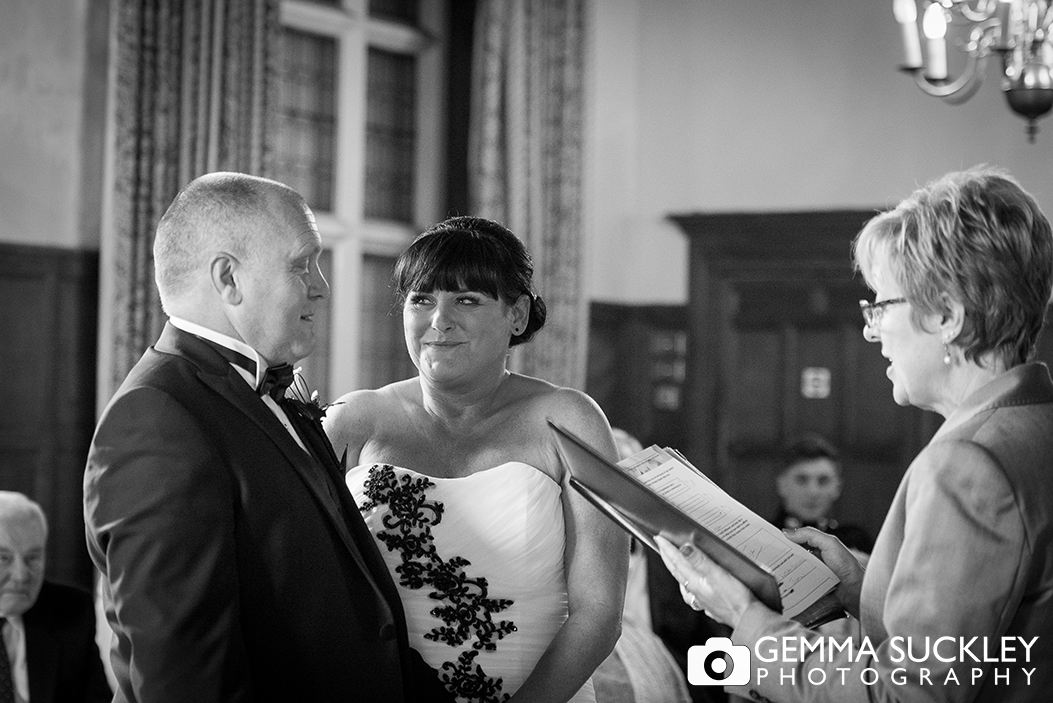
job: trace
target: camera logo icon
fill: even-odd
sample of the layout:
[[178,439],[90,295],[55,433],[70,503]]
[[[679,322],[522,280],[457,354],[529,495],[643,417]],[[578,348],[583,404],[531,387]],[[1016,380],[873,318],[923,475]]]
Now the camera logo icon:
[[728,637],[710,637],[705,644],[689,647],[687,665],[687,678],[691,685],[715,685],[736,686],[747,685],[750,680],[750,671],[751,657],[749,647],[742,645],[733,645]]

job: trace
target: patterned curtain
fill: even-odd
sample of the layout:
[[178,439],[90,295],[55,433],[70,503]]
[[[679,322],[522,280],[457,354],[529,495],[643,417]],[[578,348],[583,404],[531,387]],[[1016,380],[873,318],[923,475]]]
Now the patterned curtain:
[[153,279],[152,244],[157,221],[180,188],[198,175],[215,170],[236,170],[265,176],[269,171],[269,139],[274,133],[277,80],[276,49],[281,38],[278,0],[114,0],[115,16],[111,38],[115,105],[112,112],[114,148],[111,206],[104,222],[102,314],[104,341],[109,340],[111,354],[101,353],[100,399],[107,399],[160,331],[164,320]]
[[469,152],[469,200],[472,213],[501,222],[522,238],[534,259],[536,287],[548,306],[548,323],[532,343],[516,348],[512,365],[516,370],[567,386],[584,389],[587,334],[587,309],[582,294],[582,195],[583,29],[585,0],[480,0],[476,22]]

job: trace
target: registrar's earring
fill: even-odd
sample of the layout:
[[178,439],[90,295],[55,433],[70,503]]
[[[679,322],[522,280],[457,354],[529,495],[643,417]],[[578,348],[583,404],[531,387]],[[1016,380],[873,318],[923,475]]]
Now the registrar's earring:
[[945,351],[945,355],[943,358],[943,363],[948,366],[951,365],[952,361],[951,353],[949,345],[950,341],[949,337],[945,337],[943,343]]

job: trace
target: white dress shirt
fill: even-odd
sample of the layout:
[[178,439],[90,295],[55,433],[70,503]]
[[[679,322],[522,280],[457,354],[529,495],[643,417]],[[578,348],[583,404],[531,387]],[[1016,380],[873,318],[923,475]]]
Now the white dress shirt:
[[[254,378],[250,372],[236,364],[231,364],[254,390],[260,387],[267,368],[265,361],[252,347],[241,341],[189,321],[171,315],[169,319],[172,325],[185,332],[192,334],[239,353],[255,361],[256,365],[256,374]],[[278,419],[304,452],[309,452],[284,412],[274,399],[269,394],[263,394],[261,398],[265,404]]]
[[21,615],[8,615],[2,629],[2,638],[11,667],[12,680],[17,703],[28,703],[29,699],[28,676],[25,629]]

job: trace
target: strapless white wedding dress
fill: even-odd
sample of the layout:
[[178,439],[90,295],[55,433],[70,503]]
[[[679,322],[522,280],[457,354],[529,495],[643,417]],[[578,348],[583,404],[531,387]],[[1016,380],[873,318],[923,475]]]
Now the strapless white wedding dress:
[[[564,564],[564,525],[560,486],[540,470],[521,462],[511,462],[462,478],[434,478],[407,469],[381,464],[355,467],[347,473],[346,482],[398,586],[406,614],[410,645],[419,651],[459,701],[500,702],[519,689],[568,616]],[[591,680],[571,699],[576,703],[595,702]]]

